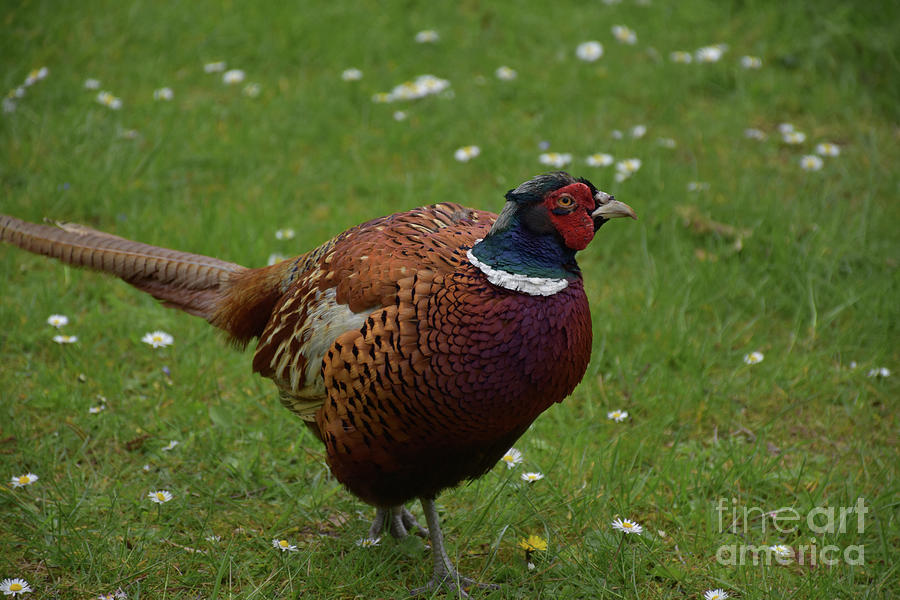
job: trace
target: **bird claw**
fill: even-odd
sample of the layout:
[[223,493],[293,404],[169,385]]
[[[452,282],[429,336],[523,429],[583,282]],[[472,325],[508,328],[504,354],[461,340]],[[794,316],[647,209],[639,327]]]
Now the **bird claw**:
[[455,597],[465,599],[470,599],[468,592],[471,588],[494,590],[500,589],[500,585],[478,582],[470,578],[458,576],[458,573],[448,573],[440,577],[437,574],[424,586],[410,590],[410,596],[424,596],[432,593],[437,589],[442,588]]
[[368,534],[369,538],[374,539],[379,538],[382,532],[387,529],[391,536],[397,539],[405,539],[411,532],[423,538],[428,536],[428,530],[420,524],[405,506],[395,506],[388,508],[378,508]]

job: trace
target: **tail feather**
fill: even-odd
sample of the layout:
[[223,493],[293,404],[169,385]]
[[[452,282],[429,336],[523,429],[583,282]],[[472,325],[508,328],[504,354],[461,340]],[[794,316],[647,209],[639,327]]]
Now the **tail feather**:
[[[0,214],[0,239],[27,251],[55,258],[67,264],[88,268],[112,274],[170,306],[200,317],[225,330],[240,344],[260,334],[268,318],[267,310],[271,310],[281,292],[279,285],[282,265],[261,269],[251,269],[212,257],[166,249],[133,241],[76,224],[60,223],[56,226],[38,225]],[[265,276],[251,277],[258,273]]]

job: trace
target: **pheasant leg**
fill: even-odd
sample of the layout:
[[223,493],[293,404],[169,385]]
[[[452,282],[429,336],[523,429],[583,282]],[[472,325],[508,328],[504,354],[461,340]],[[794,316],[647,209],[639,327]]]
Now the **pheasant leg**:
[[418,522],[405,506],[400,505],[388,508],[377,508],[376,515],[369,530],[368,538],[375,539],[380,537],[383,531],[387,529],[391,536],[397,539],[402,539],[406,537],[411,533],[424,537],[428,535],[427,530],[418,523]]
[[432,549],[434,564],[434,569],[432,578],[425,586],[411,590],[411,594],[415,596],[424,595],[432,592],[435,588],[444,587],[454,596],[460,598],[469,598],[467,590],[472,587],[491,589],[499,589],[499,585],[481,583],[469,578],[461,577],[450,560],[445,549],[437,511],[432,498],[422,498],[421,500],[427,523]]

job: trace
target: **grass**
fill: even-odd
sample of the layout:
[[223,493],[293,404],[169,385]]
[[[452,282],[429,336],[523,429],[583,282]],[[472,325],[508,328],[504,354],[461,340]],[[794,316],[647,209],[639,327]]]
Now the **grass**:
[[[49,77],[30,86],[14,112],[0,115],[0,210],[23,218],[72,220],[138,240],[259,266],[272,254],[301,252],[364,220],[442,199],[498,211],[505,191],[541,170],[538,143],[575,155],[571,169],[635,207],[641,221],[607,225],[580,258],[593,311],[595,344],[588,374],[570,399],[546,412],[517,444],[526,461],[513,471],[502,467],[439,498],[450,552],[463,573],[503,584],[498,592],[475,591],[477,598],[697,598],[714,587],[744,599],[898,596],[897,419],[900,304],[897,126],[900,79],[894,3],[794,2],[556,3],[323,3],[292,5],[88,1],[71,5],[34,0],[0,8],[1,84],[13,91],[34,67],[49,66]],[[417,540],[359,548],[373,511],[346,493],[328,474],[321,445],[278,403],[272,384],[250,374],[250,354],[231,351],[207,324],[159,306],[122,283],[2,246],[0,252],[0,477],[35,472],[41,479],[25,488],[0,487],[0,578],[24,577],[42,598],[85,598],[122,589],[134,598],[402,598],[430,576],[430,555]],[[424,72],[451,80],[453,95],[395,104],[373,104],[371,96]],[[779,543],[816,550],[817,564],[755,560],[752,552],[729,565],[729,552]],[[582,157],[598,151],[642,159],[643,167],[627,181],[615,182],[612,168],[585,167]],[[262,92],[252,99],[201,68],[214,59],[243,70]],[[719,63],[675,65],[667,55],[716,43],[729,44]],[[837,142],[842,153],[816,172],[802,171],[798,161],[821,141]],[[46,317],[66,313],[78,344],[54,345]],[[101,106],[82,84],[90,76],[124,101],[119,112]],[[574,47],[589,38],[602,41],[606,55],[594,64],[575,60]],[[534,533],[549,541],[528,570],[518,541]],[[157,351],[139,341],[145,331],[172,332],[176,344]],[[624,538],[609,526],[615,516],[635,519],[646,534]],[[808,135],[799,147],[782,144],[776,126],[786,121]],[[637,30],[637,45],[616,44],[608,30],[620,22]],[[467,164],[453,161],[455,148],[478,143],[482,155]],[[840,508],[854,505],[864,498],[863,528],[851,514],[840,531]],[[429,27],[440,32],[437,45],[416,45],[413,34]],[[503,63],[518,70],[516,81],[498,82],[492,72]],[[174,500],[158,507],[145,497],[155,489],[171,490]],[[288,555],[271,548],[272,538],[286,538],[300,549]],[[791,508],[800,518],[775,522],[763,512]],[[542,471],[546,478],[528,486],[518,480],[523,469]],[[361,82],[343,82],[339,73],[352,66],[365,72]],[[744,54],[762,57],[762,70],[741,69]],[[153,101],[154,88],[172,87],[172,102]],[[765,142],[743,138],[747,126],[769,133]],[[623,424],[605,418],[616,407],[631,413]],[[274,239],[282,226],[296,229],[292,242]],[[763,351],[764,362],[746,366],[742,356]],[[637,123],[649,129],[640,140],[626,134]],[[892,370],[890,378],[866,376],[878,366]],[[707,182],[707,190],[687,192],[690,181]],[[676,140],[675,149],[656,144],[659,136]],[[105,396],[106,411],[88,413]]]

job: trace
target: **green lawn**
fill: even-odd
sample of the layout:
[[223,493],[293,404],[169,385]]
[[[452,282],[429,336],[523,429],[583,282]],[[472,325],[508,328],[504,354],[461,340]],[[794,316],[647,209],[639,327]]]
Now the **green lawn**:
[[[595,341],[589,373],[570,399],[546,412],[516,445],[525,459],[439,497],[449,552],[464,574],[502,584],[499,591],[473,591],[475,598],[699,598],[716,587],[745,600],[898,597],[898,399],[900,395],[900,178],[900,79],[897,2],[644,2],[295,2],[24,1],[0,7],[0,92],[11,92],[0,116],[0,211],[23,218],[72,220],[126,237],[260,267],[274,254],[295,255],[364,220],[444,199],[498,211],[505,191],[542,170],[541,152],[572,153],[568,168],[633,206],[641,221],[606,225],[580,259],[592,308]],[[329,476],[321,445],[280,404],[272,384],[250,373],[251,352],[235,352],[207,323],[166,309],[117,280],[64,266],[2,245],[0,254],[0,579],[23,577],[35,591],[24,598],[84,599],[123,590],[131,598],[401,598],[431,577],[431,556],[419,539],[359,547],[373,513]],[[372,97],[423,73],[447,79],[449,90],[423,98],[379,104]],[[615,166],[587,166],[585,157],[600,152],[641,161],[640,170],[617,182]],[[803,170],[800,161],[825,141],[839,146],[839,156],[823,156],[820,170]],[[49,315],[65,314],[76,344],[54,344]],[[576,59],[576,46],[591,39],[603,43],[604,55],[593,63]],[[232,86],[203,66],[216,60],[246,75]],[[140,338],[154,329],[174,335],[174,345],[154,350]],[[618,516],[641,524],[643,535],[624,535],[610,526]],[[698,62],[695,50],[726,43],[717,62]],[[625,24],[637,33],[635,44],[617,42],[610,27]],[[453,153],[466,144],[480,146],[478,157],[459,163]],[[533,534],[548,544],[527,556],[519,542]],[[780,564],[766,548],[780,543],[795,554]],[[806,138],[787,144],[778,125],[788,123]],[[15,95],[32,70],[45,66],[48,73]],[[97,101],[102,90],[122,101],[117,111]],[[167,489],[175,498],[158,506],[146,496]],[[30,472],[40,479],[16,488],[9,479]],[[440,40],[420,45],[414,37],[433,28]],[[501,64],[518,72],[512,81],[494,76]],[[272,548],[276,537],[297,546],[296,553]],[[675,50],[693,54],[690,65],[671,60]],[[154,100],[154,89],[171,88],[172,100]],[[742,56],[759,57],[761,68],[743,68]],[[616,408],[630,413],[622,423],[606,418]],[[527,485],[519,476],[540,471],[545,478]],[[349,67],[363,71],[360,80],[341,79]],[[764,141],[745,137],[747,127],[763,131]],[[275,239],[283,227],[297,232],[292,240]],[[758,350],[765,358],[747,365],[743,357]]]

